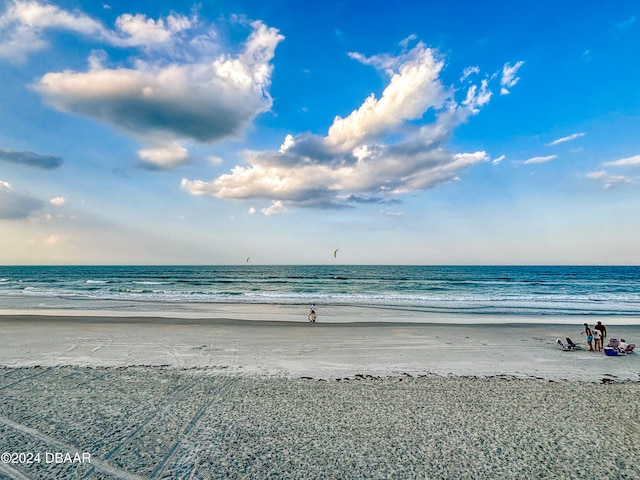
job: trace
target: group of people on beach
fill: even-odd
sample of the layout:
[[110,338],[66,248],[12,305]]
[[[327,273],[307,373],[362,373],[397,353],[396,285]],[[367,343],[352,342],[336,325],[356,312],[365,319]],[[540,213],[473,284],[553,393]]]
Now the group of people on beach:
[[606,326],[604,326],[599,320],[592,330],[587,323],[584,323],[584,330],[582,334],[586,335],[586,339],[589,346],[589,351],[603,351],[603,344],[607,334]]

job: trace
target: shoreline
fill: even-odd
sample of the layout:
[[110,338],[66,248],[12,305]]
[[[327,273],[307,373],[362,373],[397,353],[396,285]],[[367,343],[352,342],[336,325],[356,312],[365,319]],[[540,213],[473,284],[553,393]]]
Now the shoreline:
[[[152,313],[145,315],[122,312],[119,316],[109,312],[104,312],[100,314],[93,314],[89,312],[83,312],[76,314],[60,313],[56,314],[46,313],[4,313],[0,312],[0,321],[15,322],[33,322],[31,321],[70,323],[150,324],[215,325],[254,326],[310,326],[308,320],[290,320],[250,319],[230,317],[194,316],[165,316]],[[470,323],[466,322],[426,321],[373,321],[369,320],[353,321],[328,321],[321,319],[311,325],[312,328],[345,327],[426,327],[431,326],[454,327],[500,328],[500,327],[529,328],[542,325],[546,327],[562,327],[582,325],[578,322],[552,322],[554,323],[498,321],[490,323],[484,322]],[[627,327],[640,329],[640,324],[615,324],[609,324],[616,327]],[[513,316],[505,315],[501,317],[515,318]],[[451,317],[460,317],[455,314]],[[601,319],[607,317],[595,317]],[[590,324],[595,322],[591,319]]]
[[[205,306],[199,305],[193,310],[173,310],[167,305],[160,305],[154,310],[140,310],[123,307],[114,309],[30,308],[0,308],[0,319],[33,318],[42,318],[92,321],[98,319],[117,321],[147,321],[187,322],[218,321],[265,323],[307,324],[308,304],[267,304],[221,303]],[[449,325],[581,325],[586,322],[591,325],[601,320],[605,325],[620,326],[640,326],[640,316],[596,315],[532,315],[460,313],[426,311],[419,308],[388,306],[329,305],[321,307],[317,325],[366,324],[382,324],[397,325],[402,324]]]

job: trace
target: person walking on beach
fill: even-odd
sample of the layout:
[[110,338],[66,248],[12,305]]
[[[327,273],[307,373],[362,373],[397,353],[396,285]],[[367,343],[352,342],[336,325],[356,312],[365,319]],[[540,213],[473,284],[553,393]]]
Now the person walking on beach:
[[596,325],[594,326],[594,330],[596,330],[600,331],[601,335],[601,341],[603,345],[604,343],[604,341],[607,335],[607,331],[605,326],[600,322],[602,321],[598,321]]
[[317,309],[315,303],[312,303],[309,310],[308,319],[311,323],[315,323],[317,316]]
[[602,345],[602,335],[601,331],[597,329],[597,325],[593,331],[593,336],[595,344],[595,351],[601,351],[603,350]]
[[584,323],[584,331],[581,333],[586,335],[586,339],[589,346],[589,351],[594,351],[592,344],[593,338],[593,334],[590,328],[587,323]]

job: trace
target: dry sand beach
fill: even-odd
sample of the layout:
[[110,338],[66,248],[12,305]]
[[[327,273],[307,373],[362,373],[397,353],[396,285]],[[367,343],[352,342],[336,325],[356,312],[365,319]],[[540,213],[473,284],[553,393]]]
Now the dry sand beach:
[[[313,325],[304,322],[197,318],[24,316],[0,316],[0,452],[40,453],[39,463],[24,457],[0,464],[0,478],[593,478],[640,478],[640,355],[613,358],[589,351],[560,352],[553,341],[568,336],[581,343],[580,325],[543,324],[493,325],[397,323],[321,323]],[[640,339],[639,325],[609,326],[610,336]]]

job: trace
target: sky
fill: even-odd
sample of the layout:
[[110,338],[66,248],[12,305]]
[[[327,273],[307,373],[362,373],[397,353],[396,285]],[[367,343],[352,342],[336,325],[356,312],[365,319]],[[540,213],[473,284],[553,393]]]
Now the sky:
[[640,5],[640,1],[549,1],[525,2],[328,0],[324,2],[206,0],[196,3],[156,0],[125,2],[7,0],[0,9],[0,264],[587,264],[640,265],[640,245]]

